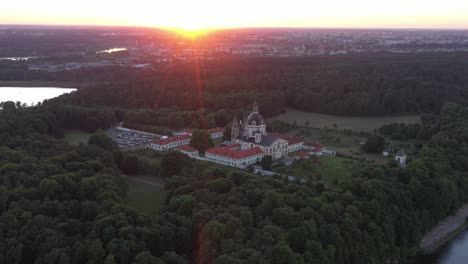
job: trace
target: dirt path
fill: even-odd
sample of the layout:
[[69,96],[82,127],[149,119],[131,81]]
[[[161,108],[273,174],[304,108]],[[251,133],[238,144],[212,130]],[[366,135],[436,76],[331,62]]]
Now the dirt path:
[[456,214],[448,217],[444,220],[440,222],[429,232],[425,234],[420,243],[420,247],[422,248],[425,253],[430,253],[436,250],[440,246],[442,241],[447,238],[447,236],[465,223],[465,220],[468,216],[468,203],[461,208],[456,212]]

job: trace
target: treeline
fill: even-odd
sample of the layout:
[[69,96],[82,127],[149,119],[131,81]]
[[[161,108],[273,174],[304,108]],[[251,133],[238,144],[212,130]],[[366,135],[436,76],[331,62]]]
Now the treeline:
[[[171,129],[178,130],[185,128],[195,129],[200,128],[206,129],[207,128],[224,127],[231,121],[234,114],[222,109],[215,112],[209,112],[205,110],[191,111],[184,111],[174,108],[163,108],[156,110],[149,108],[127,109],[121,107],[101,106],[86,106],[79,104],[62,104],[62,98],[55,98],[50,100],[46,100],[41,106],[54,114],[59,124],[63,127],[69,129],[77,129],[89,132],[94,132],[99,129],[104,130],[117,124],[123,122],[125,127],[160,134],[164,134],[168,135],[172,134]],[[64,135],[62,130],[58,135]]]
[[421,123],[412,124],[396,123],[392,123],[384,125],[378,129],[378,133],[384,136],[390,137],[391,139],[400,140],[410,140],[414,139],[418,140],[425,141],[431,138],[434,133],[437,132],[439,124],[433,115],[423,115],[421,119]]
[[154,109],[175,107],[186,112],[205,108],[211,112],[223,109],[233,112],[249,108],[253,100],[257,99],[265,116],[271,116],[281,113],[288,107],[309,111],[343,115],[387,115],[417,113],[438,113],[445,101],[453,101],[465,105],[468,101],[466,84],[468,80],[468,53],[396,54],[387,54],[371,53],[367,54],[302,58],[229,58],[213,61],[201,61],[199,75],[195,76],[196,72],[192,64],[172,64],[144,76],[137,72],[139,79],[120,78],[118,74],[111,84],[103,84],[98,87],[80,90],[76,95],[66,97],[66,101],[73,104],[118,106],[126,108],[143,108],[148,107]]
[[205,110],[191,111],[184,111],[174,108],[161,108],[156,110],[149,108],[143,109],[126,109],[122,120],[127,124],[137,124],[145,126],[161,126],[174,129],[189,128],[193,129],[202,128],[224,127],[226,125],[232,120],[233,114],[223,109],[213,112],[209,112]]

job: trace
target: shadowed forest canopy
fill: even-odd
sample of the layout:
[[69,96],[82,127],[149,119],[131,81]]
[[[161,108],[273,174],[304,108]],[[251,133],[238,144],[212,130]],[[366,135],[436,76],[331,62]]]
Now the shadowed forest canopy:
[[[282,112],[285,108],[290,107],[308,111],[344,115],[387,115],[417,113],[437,113],[447,100],[463,104],[468,103],[468,54],[463,53],[437,54],[386,54],[372,53],[366,54],[300,58],[228,58],[221,60],[200,62],[200,76],[194,76],[194,65],[186,63],[168,65],[155,72],[139,71],[132,73],[130,69],[120,75],[99,74],[107,77],[111,83],[101,84],[97,87],[81,90],[75,95],[66,97],[67,102],[75,104],[116,106],[130,108],[147,108],[176,107],[181,110],[196,110],[204,107],[211,111],[226,109],[233,111],[247,108],[255,97],[258,101],[265,116],[272,116]],[[59,73],[61,80],[67,80],[69,73]],[[84,82],[91,73],[87,73],[80,77]],[[202,81],[198,87],[198,78]]]

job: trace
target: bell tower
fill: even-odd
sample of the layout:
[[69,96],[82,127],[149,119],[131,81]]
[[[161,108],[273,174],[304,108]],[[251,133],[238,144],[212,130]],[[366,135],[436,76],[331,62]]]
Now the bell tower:
[[256,100],[255,100],[253,104],[253,111],[251,112],[255,113],[258,113],[259,111],[259,106]]

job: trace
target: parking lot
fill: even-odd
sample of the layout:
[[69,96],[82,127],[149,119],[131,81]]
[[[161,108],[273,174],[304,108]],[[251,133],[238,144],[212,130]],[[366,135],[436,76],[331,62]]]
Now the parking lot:
[[149,133],[141,131],[133,130],[120,127],[116,127],[118,128],[113,128],[109,130],[109,134],[120,149],[125,150],[131,150],[139,148],[143,148],[149,143],[159,138],[159,135]]

